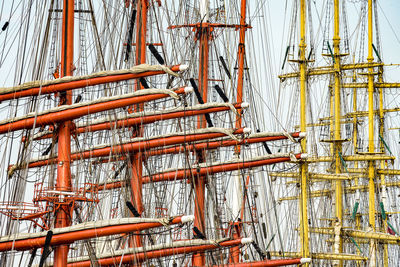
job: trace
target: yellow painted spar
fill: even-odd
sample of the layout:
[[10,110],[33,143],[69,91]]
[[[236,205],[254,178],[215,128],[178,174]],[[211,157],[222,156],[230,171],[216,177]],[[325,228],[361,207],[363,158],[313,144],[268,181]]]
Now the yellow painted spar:
[[[359,261],[365,261],[369,259],[366,257],[361,256],[353,254],[348,254],[342,253],[338,254],[330,253],[310,253],[310,257],[313,259],[324,260],[338,260]],[[286,257],[290,258],[301,257],[301,254],[297,252],[284,252],[284,253],[276,251],[269,251],[270,255],[273,257]]]
[[[375,84],[375,88],[400,88],[400,83],[385,83],[381,81],[376,83]],[[368,87],[368,83],[344,83],[343,85],[342,83],[342,88],[366,88]]]
[[[374,241],[378,240],[381,242],[393,242],[390,244],[395,244],[400,245],[400,237],[384,233],[377,232],[373,231],[364,231],[352,230],[342,229],[341,231],[341,235],[356,238],[374,240]],[[310,232],[315,233],[322,234],[333,235],[335,234],[333,229],[321,228],[309,228]]]
[[[374,70],[372,67],[368,69],[368,120],[369,144],[368,149],[369,153],[374,153],[375,149],[374,145]],[[368,185],[369,199],[369,224],[374,232],[376,228],[375,217],[376,212],[375,207],[375,161],[371,159],[368,163],[368,173],[369,181]],[[374,59],[373,54],[373,13],[372,0],[368,0],[368,53],[367,62],[372,63]],[[370,260],[369,267],[376,267],[376,243],[374,239],[371,239],[370,248]]]
[[[355,178],[362,178],[363,176],[362,175],[358,175],[338,174],[331,174],[313,173],[309,173],[309,179],[312,180],[351,180]],[[295,172],[273,172],[268,174],[272,177],[291,178],[300,178],[299,173]]]
[[[306,38],[305,34],[306,28],[306,0],[300,0],[300,42],[299,46],[300,54],[299,66],[300,70],[300,129],[302,132],[306,132],[306,85],[307,79],[306,74],[307,70],[306,53]],[[301,251],[301,256],[304,258],[309,258],[310,255],[309,246],[308,213],[307,204],[307,199],[308,179],[307,175],[308,171],[308,162],[304,162],[300,164],[301,190],[301,196],[299,205],[300,207],[300,229]],[[307,153],[307,137],[301,140],[301,149],[302,153]],[[308,263],[305,265],[308,266]]]
[[[333,38],[334,60],[334,82],[334,132],[333,153],[335,164],[335,174],[340,175],[342,163],[339,154],[342,153],[342,143],[338,140],[341,140],[341,123],[340,125],[341,117],[341,77],[340,48],[339,15],[340,11],[339,0],[334,0],[334,34]],[[341,180],[337,180],[334,182],[335,200],[335,214],[337,221],[337,227],[341,228],[343,224],[343,197],[342,193],[343,189]],[[332,252],[337,254],[343,252],[343,241],[340,235],[335,238],[336,241],[332,247],[333,251]],[[343,261],[339,260],[334,262],[334,266],[343,266]]]
[[[350,70],[363,69],[371,67],[376,67],[383,66],[383,64],[381,63],[374,62],[370,63],[366,62],[365,63],[351,64],[343,64],[341,67],[342,70]],[[309,68],[307,71],[307,76],[313,76],[324,75],[333,74],[335,71],[335,69],[329,66],[329,67],[324,66],[324,67]],[[290,73],[284,74],[277,76],[279,77],[281,81],[283,81],[288,78],[299,78],[300,74],[299,72],[294,72]]]
[[[354,186],[344,186],[344,191],[347,195],[348,194],[356,193],[357,190],[364,191],[368,191],[369,189],[369,185],[356,185]],[[329,196],[333,193],[333,191],[329,189],[326,189],[322,190],[317,190],[309,192],[309,193],[308,197],[311,198]],[[279,197],[278,201],[282,201],[293,200],[299,199],[299,195],[295,196],[291,196],[280,198]],[[395,181],[397,182],[386,182],[386,187],[400,187],[400,181]],[[380,186],[380,183],[377,183],[378,186]]]

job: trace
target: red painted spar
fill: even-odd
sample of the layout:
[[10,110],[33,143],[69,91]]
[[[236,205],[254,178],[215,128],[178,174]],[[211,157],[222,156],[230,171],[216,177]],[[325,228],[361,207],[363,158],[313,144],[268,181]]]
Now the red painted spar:
[[[115,121],[105,122],[78,127],[77,129],[73,130],[73,133],[80,134],[88,132],[92,132],[104,130],[110,130],[114,129],[125,128],[137,125],[148,124],[153,122],[166,120],[199,115],[209,113],[220,112],[230,110],[230,107],[226,106],[221,106],[219,107],[212,107],[196,110],[172,111],[168,113],[157,114],[153,115],[146,115],[138,117],[117,120]],[[50,138],[53,136],[53,132],[45,135],[35,138],[35,140]],[[237,109],[246,108],[247,103],[242,103],[240,104],[232,104]],[[25,141],[25,139],[22,140]]]
[[[143,154],[147,157],[159,155],[174,154],[181,153],[185,151],[195,151],[207,149],[213,149],[221,147],[241,145],[257,143],[287,139],[288,137],[284,135],[279,135],[275,136],[253,137],[252,136],[239,140],[234,140],[214,141],[202,143],[190,144],[160,149],[147,151]],[[299,132],[295,132],[290,135],[294,138],[303,138],[306,134]],[[107,158],[107,162],[109,161]]]
[[[165,148],[158,149],[146,151],[144,153],[144,157],[149,157],[159,155],[174,154],[181,153],[185,151],[193,151],[191,152],[207,149],[213,149],[221,147],[234,146],[238,145],[258,143],[270,141],[274,141],[278,140],[287,139],[288,137],[284,135],[279,135],[275,136],[253,137],[248,137],[238,140],[234,140],[214,141],[191,144],[182,145]],[[122,161],[127,159],[124,155],[120,157],[111,159],[107,157],[107,158],[99,160],[96,164],[109,162],[116,161]],[[296,132],[291,134],[292,137],[297,138],[303,138],[305,134],[300,132]]]
[[[171,181],[184,179],[188,177],[204,176],[213,174],[215,173],[232,171],[241,169],[252,168],[261,166],[266,165],[290,161],[290,157],[279,157],[275,158],[263,159],[253,161],[243,162],[239,162],[222,164],[213,166],[189,169],[172,171],[168,172],[155,174],[150,177],[147,176],[143,177],[143,183],[157,182],[162,181]],[[300,159],[306,154],[295,154],[296,159]]]
[[[153,148],[162,147],[166,146],[171,145],[181,144],[185,142],[192,142],[216,138],[223,137],[227,134],[217,131],[216,132],[200,133],[163,137],[147,140],[104,147],[80,152],[72,153],[70,157],[71,161],[82,159],[94,158],[107,156],[111,154],[116,155],[130,153],[141,150],[144,151]],[[30,162],[27,167],[31,168],[44,166],[49,164],[53,164],[57,163],[57,158],[51,158],[49,159],[41,160]],[[246,128],[242,128],[234,131],[233,134],[243,134]],[[11,169],[14,166],[10,166]]]
[[[57,246],[66,244],[70,244],[76,241],[99,237],[119,234],[159,227],[164,225],[160,222],[144,222],[142,223],[134,223],[119,225],[101,226],[90,229],[84,229],[71,232],[59,233],[60,234],[54,233],[49,246]],[[3,242],[0,243],[0,252],[4,251],[17,250],[21,251],[44,247],[46,236],[33,238],[26,237],[28,238]],[[194,215],[189,215],[187,216],[181,216],[173,218],[169,223],[169,225],[190,222],[194,220]]]
[[[181,170],[176,170],[168,172],[159,173],[155,174],[150,177],[145,175],[143,178],[143,183],[151,183],[165,181],[170,181],[181,180],[189,177],[193,177],[204,176],[213,174],[221,172],[225,172],[237,170],[262,166],[272,164],[291,161],[291,157],[275,157],[277,158],[262,159],[251,161],[246,162],[224,163],[217,165],[213,166],[196,168]],[[99,191],[104,190],[109,190],[119,188],[127,185],[124,181],[115,181],[103,185],[99,185],[98,188]],[[306,154],[295,154],[296,159],[302,159],[306,157]]]
[[[44,86],[40,86],[36,87],[4,94],[0,94],[0,102],[2,101],[20,98],[22,97],[42,95],[52,93],[61,92],[69,90],[74,89],[103,84],[122,81],[156,75],[161,74],[165,74],[165,71],[145,71],[145,72],[134,74],[124,74],[110,75],[102,77],[98,77],[74,81],[70,81],[51,85]],[[188,65],[177,65],[169,68],[174,72],[186,70]]]
[[[97,261],[100,266],[114,266],[115,262],[122,264],[126,263],[139,262],[150,259],[171,256],[171,255],[186,254],[216,249],[222,247],[227,247],[247,244],[253,241],[249,238],[243,238],[241,239],[229,240],[214,244],[205,245],[189,246],[173,248],[169,248],[156,250],[137,253],[125,254],[122,256],[117,256],[106,258],[101,258]],[[76,262],[67,264],[68,267],[90,267],[91,265],[90,259],[89,261]]]
[[[113,100],[101,103],[97,103],[89,105],[74,107],[64,110],[41,115],[20,120],[0,125],[0,134],[25,129],[30,129],[33,127],[37,128],[43,126],[70,120],[73,120],[88,115],[100,112],[129,106],[135,104],[142,103],[168,97],[171,95],[159,93],[160,94],[153,94],[138,96],[134,96],[127,98]],[[184,94],[192,91],[192,87],[181,87],[174,91],[177,94]]]

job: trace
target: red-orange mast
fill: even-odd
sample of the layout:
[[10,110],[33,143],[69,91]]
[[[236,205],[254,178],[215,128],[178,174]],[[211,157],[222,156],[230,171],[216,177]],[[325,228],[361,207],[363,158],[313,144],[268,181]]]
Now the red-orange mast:
[[[241,13],[239,37],[238,54],[238,72],[237,95],[237,103],[242,103],[243,101],[243,87],[244,73],[245,51],[245,32],[247,28],[246,21],[246,0],[242,0],[241,3]],[[241,114],[237,115],[236,128],[240,128],[241,126]]]
[[[136,42],[135,61],[136,65],[142,64],[146,62],[146,44],[147,24],[148,0],[138,0],[137,5],[136,22],[137,20],[136,35]],[[143,168],[142,164],[143,160],[142,153],[141,151],[131,154],[131,182],[132,202],[139,214],[142,214],[144,210],[142,200],[142,178]],[[143,136],[143,128],[139,125],[135,128],[134,136]],[[142,246],[142,241],[140,235],[136,235],[134,239],[134,245],[138,247]],[[143,104],[139,104],[133,109],[137,112],[143,111]],[[140,80],[137,80],[135,86],[135,91],[143,89],[140,84]]]
[[[147,22],[148,0],[139,0],[137,3],[137,15],[136,42],[136,56],[135,60],[137,65],[142,64],[146,62],[146,44]],[[142,194],[142,152],[132,154],[131,160],[132,168],[131,184],[133,203],[139,214],[143,213]],[[135,85],[135,91],[142,89],[142,87],[138,79]],[[142,131],[141,126],[137,127],[135,135],[140,136],[142,135]],[[142,111],[143,105],[139,104],[135,109],[135,111]],[[136,245],[141,245],[140,238],[137,238],[137,242]]]
[[[73,123],[69,120],[58,124],[58,156],[57,173],[56,190],[65,191],[70,190],[71,186],[70,156],[71,152],[71,125]],[[73,75],[73,60],[74,28],[74,0],[64,0],[63,7],[62,36],[61,67],[61,77]],[[56,213],[55,227],[66,227],[70,225],[72,215],[70,211],[70,207],[63,205],[58,210]],[[54,266],[57,267],[66,266],[67,264],[69,245],[61,245],[55,248],[54,257]],[[60,94],[60,105],[68,105],[72,104],[72,91],[70,90]]]
[[[238,50],[238,70],[237,93],[237,100],[240,104],[243,100],[244,67],[245,57],[245,42],[246,20],[246,0],[241,0],[240,23],[239,39]],[[243,212],[241,212],[240,221],[236,222],[231,222],[230,228],[232,232],[232,238],[239,238],[241,235],[242,225],[241,221],[243,220]],[[240,250],[239,247],[232,247],[230,250],[229,263],[238,263],[239,261]],[[238,114],[236,118],[236,127],[241,127],[242,123],[241,110],[238,110]],[[234,150],[239,158],[240,150],[240,144]],[[243,200],[242,205],[242,211],[244,208],[245,202]]]
[[[208,71],[209,49],[209,41],[211,38],[211,32],[208,24],[209,18],[208,10],[209,6],[208,0],[202,0],[200,3],[200,25],[197,30],[199,42],[199,69],[198,78],[199,90],[204,102],[207,103],[208,91]],[[204,209],[206,176],[199,175],[194,177],[195,201],[195,208],[194,213],[195,217],[194,226],[198,228],[203,233],[205,233],[205,213]],[[192,266],[205,266],[205,257],[204,253],[195,253],[192,258]],[[198,128],[205,128],[207,127],[205,115],[199,116],[198,123]],[[206,155],[204,151],[198,151],[198,162],[204,162]]]
[[[204,205],[206,176],[210,174],[254,167],[274,163],[291,160],[290,156],[286,157],[255,162],[231,164],[220,164],[222,166],[202,167],[192,171],[180,171],[178,177],[176,172],[159,174],[159,181],[168,180],[169,176],[175,180],[180,179],[186,179],[191,175],[195,176],[193,183],[195,191],[195,226],[205,234]],[[73,160],[75,155],[71,155],[71,140],[72,118],[63,118],[68,121],[58,121],[58,145],[56,189],[60,191],[71,191],[71,173],[70,168],[71,156]],[[200,92],[204,101],[207,102],[208,76],[209,40],[211,40],[212,24],[208,23],[208,0],[201,0],[201,22],[197,27],[197,37],[199,41],[199,74],[198,79]],[[74,23],[74,0],[64,0],[62,40],[61,76],[73,76],[73,45]],[[132,174],[130,183],[132,191],[132,202],[139,213],[143,213],[142,194],[142,183],[154,182],[148,177],[142,177],[142,157],[143,151],[133,151],[131,156]],[[136,64],[146,63],[146,37],[148,0],[138,0],[136,43]],[[243,93],[244,52],[245,31],[247,27],[245,23],[245,14],[246,0],[242,0],[241,5],[240,38],[238,57],[239,66],[237,96],[238,103],[242,103]],[[71,226],[72,210],[69,205],[64,204],[57,210],[55,228]],[[64,243],[55,249],[54,266],[66,266],[67,262],[69,246]],[[72,105],[72,90],[60,92],[60,105]],[[193,255],[192,266],[205,266],[204,252],[197,252]],[[239,239],[235,238],[237,242],[229,245],[237,246],[231,251],[232,263],[239,263]],[[198,121],[198,128],[206,128],[206,120],[204,115],[200,115]],[[198,162],[204,162],[206,156],[205,152],[197,149]],[[142,136],[143,131],[139,124],[134,134],[138,136]],[[138,247],[143,244],[138,236],[132,243]],[[123,229],[115,226],[108,234],[114,234]],[[141,111],[143,108],[142,104],[136,104],[134,111]],[[167,255],[166,250],[159,254],[154,253],[154,258]],[[138,80],[134,90],[141,90],[141,86]],[[240,114],[237,118],[236,126],[241,126]],[[134,255],[129,261],[140,259],[141,256]],[[237,237],[241,236],[239,228],[236,232]],[[143,259],[148,258],[150,254],[143,254]],[[76,233],[71,233],[77,238],[80,236]],[[157,174],[152,179],[157,182]],[[75,240],[65,238],[66,242]],[[240,153],[240,144],[236,144]],[[256,265],[260,266],[276,266],[274,265]],[[84,115],[74,114],[79,117]],[[186,142],[189,136],[185,136]],[[295,157],[301,158],[300,154]],[[263,261],[258,264],[265,264]],[[95,231],[91,231],[92,236]],[[234,240],[224,242],[234,242]]]

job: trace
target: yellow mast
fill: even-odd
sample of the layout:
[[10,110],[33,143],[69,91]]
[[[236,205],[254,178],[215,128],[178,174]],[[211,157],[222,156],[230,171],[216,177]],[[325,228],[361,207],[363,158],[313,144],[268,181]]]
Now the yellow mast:
[[[383,89],[379,87],[379,118],[380,122],[379,127],[379,133],[382,138],[384,137],[384,123],[383,102]],[[386,185],[385,174],[380,174],[381,188],[382,191],[381,194],[382,201],[381,199],[383,209],[382,213],[386,212],[387,205],[385,205],[386,193]],[[384,243],[383,258],[384,267],[388,267],[388,245]],[[383,232],[386,231],[387,227],[388,227],[387,222],[387,215],[385,215],[383,219]],[[385,150],[383,142],[380,142],[380,151],[383,152]],[[385,168],[385,163],[384,161],[380,161],[380,168],[383,169]],[[378,79],[379,79],[379,82],[382,82],[382,71],[380,71]]]
[[[341,173],[341,160],[339,154],[341,151],[342,146],[341,143],[341,128],[340,119],[341,115],[340,94],[341,87],[340,86],[341,82],[340,55],[340,43],[339,20],[339,0],[334,0],[334,34],[333,38],[335,78],[334,91],[334,148],[335,168],[335,173],[337,174]],[[336,227],[338,227],[340,232],[343,223],[342,196],[342,181],[336,179],[335,184],[335,215],[337,220]],[[334,253],[342,253],[343,242],[340,235],[338,235],[334,247]],[[342,266],[342,261],[340,261],[335,263],[335,266]]]
[[[300,128],[301,132],[306,132],[306,71],[307,66],[306,57],[306,42],[305,38],[306,20],[306,0],[300,0],[300,46],[299,44],[300,56],[299,64],[300,72]],[[300,208],[300,229],[301,251],[301,256],[304,258],[309,258],[310,254],[309,247],[309,232],[307,208],[308,168],[308,162],[302,162],[300,166],[301,187]],[[306,153],[307,149],[307,141],[305,137],[301,141],[301,149],[302,153]]]
[[[353,208],[353,213],[352,215],[355,222],[356,229],[359,230],[361,229],[361,215],[357,213],[359,203],[360,199],[360,195],[359,190],[356,196],[355,201],[355,205]],[[358,139],[357,141],[358,135],[358,130],[357,126],[358,122],[357,116],[353,116],[353,147],[354,153],[358,153]],[[357,89],[353,87],[353,113],[356,113],[358,108],[357,101]],[[354,182],[355,186],[359,186],[359,179],[355,177]],[[353,75],[353,84],[356,80],[356,73],[354,70]],[[354,168],[358,168],[360,164],[356,161],[355,163],[354,161]],[[355,266],[360,267],[361,266],[361,262],[357,261]],[[360,255],[360,252],[357,248],[356,253],[358,255]],[[353,57],[353,62],[355,62],[354,55]]]
[[[343,193],[355,194],[358,200],[360,191],[369,191],[368,215],[370,228],[363,230],[371,235],[371,239],[363,241],[370,244],[369,261],[369,266],[375,267],[377,263],[377,246],[379,238],[374,238],[383,234],[387,227],[387,219],[384,208],[386,204],[382,206],[383,230],[377,232],[376,225],[376,204],[375,187],[381,187],[382,193],[381,206],[385,201],[385,193],[386,187],[398,185],[385,182],[385,175],[392,174],[399,174],[400,170],[385,170],[385,160],[392,159],[395,157],[385,154],[385,145],[383,140],[379,145],[379,154],[375,149],[375,126],[379,126],[379,131],[376,135],[383,139],[384,128],[384,116],[385,112],[399,111],[395,109],[385,110],[383,106],[383,88],[393,88],[398,87],[400,83],[384,83],[382,78],[383,62],[374,62],[373,52],[375,49],[373,43],[373,0],[368,0],[368,52],[367,63],[349,64],[341,64],[340,43],[340,22],[339,18],[340,0],[333,0],[334,6],[334,25],[333,48],[330,52],[334,62],[331,66],[308,68],[305,56],[306,49],[305,34],[306,25],[305,18],[305,0],[300,0],[300,22],[299,71],[278,76],[282,82],[286,79],[296,77],[300,78],[300,129],[303,133],[307,127],[326,125],[331,125],[330,139],[332,155],[328,157],[308,158],[306,162],[301,165],[300,173],[281,173],[275,177],[289,177],[293,179],[287,183],[300,183],[301,195],[282,198],[279,201],[300,199],[300,220],[301,256],[306,257],[313,255],[309,250],[309,234],[316,231],[304,223],[307,219],[307,199],[316,197],[331,196],[334,192],[335,200],[335,214],[337,221],[331,228],[331,234],[336,236],[330,241],[335,243],[332,255],[343,254],[343,242],[348,242],[343,234],[343,218],[344,214],[343,207]],[[319,122],[308,125],[306,123],[306,99],[307,79],[309,75],[323,75],[326,74],[334,74],[334,84],[330,85],[331,97],[331,113],[329,118],[322,118]],[[358,153],[357,148],[357,130],[356,126],[362,116],[368,116],[368,153],[341,157],[342,147],[341,124],[352,122],[354,126],[353,139],[354,153]],[[367,75],[367,83],[356,83],[356,74],[354,73],[353,83],[342,84],[341,71],[368,68]],[[353,113],[341,115],[341,89],[346,88],[353,88]],[[308,163],[323,162],[334,162],[333,174],[308,174]],[[342,160],[349,161],[355,161],[354,165],[355,169],[346,169],[346,171],[365,173],[368,179],[368,185],[362,185],[358,184],[359,177],[343,176]],[[357,111],[357,88],[367,88],[368,98],[368,111]],[[333,188],[316,191],[307,191],[309,179],[316,181],[325,180],[333,180]],[[384,242],[382,254],[382,266],[388,266],[388,245]],[[374,93],[375,87],[379,89],[379,109],[374,110]],[[334,266],[343,266],[343,258],[330,256]],[[361,214],[353,213],[357,230],[361,229]],[[347,186],[342,182],[346,180],[355,179],[355,186]],[[367,168],[359,169],[359,161],[367,162]],[[306,153],[306,140],[304,139],[301,144],[302,152]],[[358,267],[362,264],[359,256],[353,255]],[[380,118],[379,125],[375,125],[374,119],[376,115]],[[380,183],[376,182],[375,175],[379,175]],[[379,73],[374,72],[374,68],[379,68]],[[378,75],[378,81],[375,83],[375,75]],[[376,165],[378,160],[380,170]],[[391,236],[385,235],[385,240]],[[354,237],[358,237],[355,232]]]
[[[382,232],[385,232],[388,227],[386,208],[387,208],[386,201],[387,197],[386,192],[386,181],[384,173],[380,173],[379,176],[380,180],[381,194],[381,199],[380,201],[383,225]],[[380,138],[382,138],[381,142],[379,143],[380,147],[380,152],[384,153],[385,149],[384,142],[383,137],[384,139],[384,117],[383,94],[383,87],[379,87],[379,133]],[[388,244],[384,242],[383,247],[383,267],[389,267],[388,260]],[[383,66],[380,66],[378,73],[378,84],[385,84],[383,81]],[[385,170],[385,161],[380,161],[380,169]],[[378,57],[380,59],[379,54]]]
[[[374,103],[373,99],[374,95],[374,69],[371,67],[368,72],[368,109],[369,143],[369,153],[372,154],[375,152],[374,143]],[[376,212],[375,207],[375,161],[371,160],[368,163],[368,176],[369,182],[368,186],[369,190],[369,224],[373,231],[376,231],[375,216]],[[372,63],[374,59],[373,56],[373,29],[372,0],[368,0],[368,53],[367,62]],[[370,267],[376,266],[376,241],[371,238],[370,245]]]
[[[379,88],[379,134],[382,139],[380,143],[380,152],[384,153],[385,149],[383,142],[384,132],[384,118],[383,95],[383,88]],[[381,189],[381,195],[382,215],[386,214],[382,217],[383,223],[383,232],[385,232],[388,226],[387,222],[386,207],[387,209],[386,200],[387,196],[386,195],[386,185],[385,174],[381,173],[380,175]],[[383,261],[384,267],[388,267],[388,244],[383,244],[384,249],[383,250]],[[383,83],[383,67],[379,67],[378,80],[379,83]],[[385,161],[380,161],[380,169],[385,169]]]

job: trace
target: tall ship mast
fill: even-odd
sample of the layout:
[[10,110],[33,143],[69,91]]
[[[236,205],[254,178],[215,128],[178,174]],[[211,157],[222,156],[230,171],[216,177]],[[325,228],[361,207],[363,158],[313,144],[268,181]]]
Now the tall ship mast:
[[[400,83],[386,82],[385,72],[397,64],[384,65],[378,19],[379,1],[300,0],[286,1],[285,15],[291,13],[283,26],[288,32],[283,57],[278,64],[269,59],[274,57],[269,23],[271,16],[268,1],[72,0],[31,1],[3,3],[0,13],[0,44],[4,47],[0,57],[0,68],[3,75],[0,91],[1,184],[0,197],[0,266],[289,266],[399,266],[399,223],[397,207],[399,165],[396,156],[396,139],[393,134],[399,122],[390,115],[399,112],[394,96]],[[358,9],[357,17],[349,17],[348,6]],[[281,71],[278,78],[274,70],[276,64]]]
[[[293,1],[291,27],[282,70],[293,69],[279,76],[282,88],[291,87],[294,81],[299,93],[298,115],[300,123],[293,127],[307,133],[307,137],[302,140],[302,152],[309,155],[306,161],[301,164],[299,172],[291,170],[287,172],[273,172],[268,175],[274,180],[279,180],[277,188],[285,188],[278,198],[283,213],[298,214],[300,221],[299,227],[294,223],[287,227],[293,229],[285,238],[300,241],[300,251],[295,245],[286,256],[300,255],[313,258],[313,265],[330,266],[399,266],[398,241],[399,241],[397,199],[399,190],[397,181],[398,163],[392,148],[396,146],[388,132],[388,124],[399,123],[392,119],[399,107],[390,100],[400,84],[396,82],[385,82],[385,69],[392,67],[383,63],[378,11],[379,1],[323,1],[317,4],[312,1]],[[312,22],[315,15],[319,16],[319,29],[315,33]],[[275,250],[274,255],[282,254]]]
[[[254,97],[249,89],[246,58],[245,33],[250,27],[245,16],[249,10],[245,0],[239,3],[211,3],[207,0],[188,2],[136,0],[130,1],[53,0],[44,2],[24,1],[22,7],[8,6],[11,18],[3,28],[3,32],[19,38],[16,54],[5,58],[16,65],[14,85],[0,89],[3,114],[0,131],[3,139],[2,180],[5,184],[1,194],[2,234],[0,245],[2,266],[270,266],[307,264],[312,259],[299,257],[273,259],[263,251],[265,237],[260,239],[267,222],[259,216],[265,211],[256,207],[266,199],[264,193],[257,194],[262,170],[265,166],[286,162],[294,166],[306,158],[298,150],[273,154],[267,148],[267,142],[296,142],[305,135],[299,132],[266,132],[251,121],[251,108],[246,100]],[[17,42],[4,39],[4,44],[11,49]],[[14,21],[23,26],[17,30],[12,26]],[[21,11],[19,20],[11,16]]]

